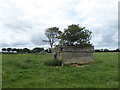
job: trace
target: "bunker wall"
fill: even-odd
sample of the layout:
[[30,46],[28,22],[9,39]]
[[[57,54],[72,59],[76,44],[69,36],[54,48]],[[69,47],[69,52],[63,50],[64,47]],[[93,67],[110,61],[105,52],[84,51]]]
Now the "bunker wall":
[[62,60],[63,64],[78,63],[85,63],[94,62],[93,54],[94,50],[94,47],[90,47],[82,48],[76,47],[72,46],[74,47],[68,47],[56,48],[53,50],[54,57],[55,55],[57,56],[53,58],[55,58],[59,60]]

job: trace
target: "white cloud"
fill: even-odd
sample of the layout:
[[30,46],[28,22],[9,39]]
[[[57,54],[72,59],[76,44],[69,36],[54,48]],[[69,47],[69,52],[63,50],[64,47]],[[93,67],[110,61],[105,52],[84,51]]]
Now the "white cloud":
[[[116,43],[118,38],[117,35],[117,10],[118,0],[0,0],[0,27],[0,46],[3,47],[6,45],[16,47],[20,47],[22,41],[25,47],[33,47],[37,45],[42,46],[45,44],[41,40],[45,38],[44,31],[47,28],[54,26],[60,27],[60,30],[62,30],[71,24],[79,24],[82,26],[84,26],[93,32],[93,37],[91,41],[95,46],[97,48],[104,48],[105,46],[109,48],[117,48],[117,44]],[[112,43],[114,43],[115,44],[110,45],[109,39],[111,39]]]
[[[94,44],[96,48],[104,48],[106,44],[106,47],[111,48],[117,48],[118,36],[117,22],[118,18],[117,15],[118,17],[117,11],[118,13],[117,7],[118,9],[118,0],[90,0],[92,1],[88,0],[86,0],[81,2],[76,6],[76,8],[75,9],[79,16],[78,17],[78,18],[82,18],[84,19],[82,23],[80,24],[84,26],[84,25],[93,32],[92,36],[93,36],[92,40],[91,40]],[[106,41],[111,39],[115,39],[113,40],[110,41],[112,42],[108,42]],[[112,46],[111,43],[114,43]],[[105,44],[105,45],[103,44],[104,42]]]

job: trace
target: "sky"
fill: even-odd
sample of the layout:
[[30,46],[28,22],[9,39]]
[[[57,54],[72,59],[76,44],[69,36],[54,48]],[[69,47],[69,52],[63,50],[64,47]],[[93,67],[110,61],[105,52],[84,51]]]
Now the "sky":
[[45,29],[55,26],[59,28],[62,32],[69,25],[74,24],[78,24],[83,27],[85,27],[89,30],[92,31],[92,36],[91,43],[94,45],[95,49],[99,49],[103,48],[114,49],[118,48],[118,0],[0,0],[0,48],[6,47],[17,48],[22,48],[26,47],[31,49],[35,47],[42,47],[46,48],[50,47],[49,44],[42,41],[47,39],[44,33]]

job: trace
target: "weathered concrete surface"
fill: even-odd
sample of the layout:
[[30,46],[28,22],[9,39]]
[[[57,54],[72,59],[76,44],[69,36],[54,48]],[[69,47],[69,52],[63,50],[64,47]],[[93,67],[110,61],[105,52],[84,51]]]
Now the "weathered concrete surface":
[[83,48],[71,46],[66,47],[56,48],[55,48],[52,50],[54,58],[55,59],[62,60],[63,64],[78,63],[85,63],[94,62],[93,56],[94,48],[95,47],[89,47]]

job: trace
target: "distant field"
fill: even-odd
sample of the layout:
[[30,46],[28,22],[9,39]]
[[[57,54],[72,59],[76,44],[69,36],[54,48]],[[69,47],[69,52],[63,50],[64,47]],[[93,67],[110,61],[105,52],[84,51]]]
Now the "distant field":
[[3,66],[3,88],[117,88],[118,86],[118,53],[114,52],[110,52],[108,53],[94,53],[94,55],[95,63],[92,65],[88,67],[56,67],[48,66],[44,65],[44,62],[52,59],[50,54],[44,55],[23,54],[3,54],[3,60],[2,58]]

